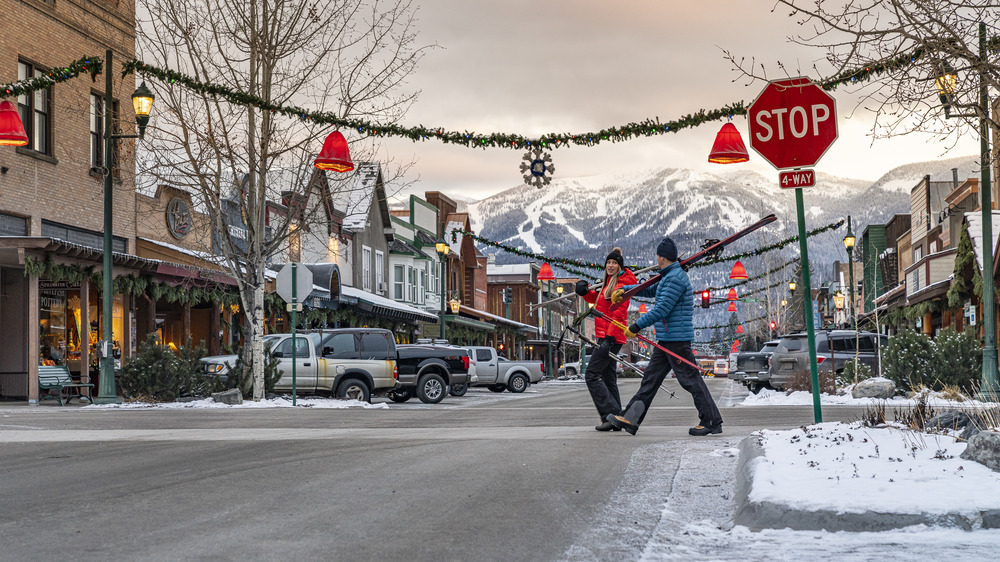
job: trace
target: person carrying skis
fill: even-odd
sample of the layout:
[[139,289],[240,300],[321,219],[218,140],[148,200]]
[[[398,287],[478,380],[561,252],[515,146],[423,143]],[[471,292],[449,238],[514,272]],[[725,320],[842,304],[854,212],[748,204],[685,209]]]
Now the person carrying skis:
[[[661,280],[636,295],[644,297],[655,297],[654,306],[624,331],[625,336],[634,337],[642,329],[655,324],[657,344],[689,362],[682,361],[655,347],[641,381],[639,389],[621,414],[607,414],[606,421],[634,436],[649,409],[653,399],[668,373],[673,370],[680,385],[692,395],[699,417],[699,425],[689,429],[689,434],[698,436],[722,433],[722,417],[698,369],[692,366],[696,363],[691,346],[694,334],[693,323],[693,290],[686,273],[677,262],[677,245],[668,237],[664,237],[657,247],[656,251]],[[631,285],[615,291],[612,295],[612,302],[621,302]]]
[[599,291],[590,289],[587,281],[581,280],[577,282],[575,290],[584,300],[594,306],[597,311],[608,316],[595,319],[595,334],[598,344],[591,356],[586,368],[585,381],[599,415],[600,423],[594,428],[598,431],[620,430],[606,419],[607,415],[621,413],[621,401],[617,382],[616,361],[611,358],[611,354],[617,354],[626,340],[624,331],[610,322],[609,318],[623,323],[627,320],[628,300],[614,311],[610,311],[612,294],[617,289],[637,282],[634,273],[625,267],[623,255],[620,248],[616,247],[606,257],[604,284]]

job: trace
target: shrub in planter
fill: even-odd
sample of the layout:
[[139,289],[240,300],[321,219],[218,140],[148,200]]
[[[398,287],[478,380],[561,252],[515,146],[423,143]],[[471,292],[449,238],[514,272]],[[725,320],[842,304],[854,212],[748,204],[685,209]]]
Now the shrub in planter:
[[935,390],[943,390],[947,387],[957,387],[968,393],[980,382],[982,370],[982,349],[977,338],[970,328],[960,333],[949,327],[941,331],[933,341],[933,358],[931,364],[931,377],[927,382],[928,386]]
[[881,355],[884,376],[896,384],[897,389],[912,390],[921,386],[926,386],[932,375],[932,365],[934,353],[930,339],[907,328],[902,328],[899,333],[890,338]]
[[221,387],[217,378],[205,377],[200,373],[200,358],[206,354],[203,347],[194,348],[189,344],[175,352],[158,341],[155,334],[150,334],[145,342],[140,346],[138,354],[124,366],[117,381],[124,396],[130,398],[145,398],[157,401],[172,401],[181,396],[190,395],[205,395]]

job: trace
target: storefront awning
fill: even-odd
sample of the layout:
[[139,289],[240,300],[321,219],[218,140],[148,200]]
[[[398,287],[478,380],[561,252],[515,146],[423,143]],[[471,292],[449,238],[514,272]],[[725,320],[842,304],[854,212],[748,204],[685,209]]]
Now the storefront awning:
[[496,327],[495,325],[490,323],[481,321],[466,317],[454,315],[446,315],[446,322],[470,327],[478,330],[491,331],[495,331]]
[[416,320],[432,322],[436,322],[438,317],[412,306],[402,303],[349,286],[341,286],[341,301],[358,307],[376,314],[408,320]]

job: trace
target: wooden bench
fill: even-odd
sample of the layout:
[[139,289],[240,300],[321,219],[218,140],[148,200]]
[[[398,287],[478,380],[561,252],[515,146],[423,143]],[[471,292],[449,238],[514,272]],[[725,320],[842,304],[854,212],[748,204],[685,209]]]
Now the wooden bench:
[[[63,390],[77,388],[81,389],[86,388],[92,389],[94,385],[90,383],[75,383],[72,378],[68,370],[65,366],[38,366],[38,373],[39,387],[41,391],[56,390],[60,406],[64,405],[63,396]],[[81,394],[73,394],[67,393],[65,404],[68,404],[72,398],[77,397],[93,402],[92,397]],[[43,399],[54,398],[50,395],[45,395]]]

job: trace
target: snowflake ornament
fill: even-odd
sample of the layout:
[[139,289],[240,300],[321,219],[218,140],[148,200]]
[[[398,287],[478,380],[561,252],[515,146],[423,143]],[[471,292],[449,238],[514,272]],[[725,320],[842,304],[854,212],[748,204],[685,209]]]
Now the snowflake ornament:
[[550,153],[543,153],[541,149],[533,149],[525,153],[520,167],[525,183],[540,189],[551,182],[551,176],[555,170]]

